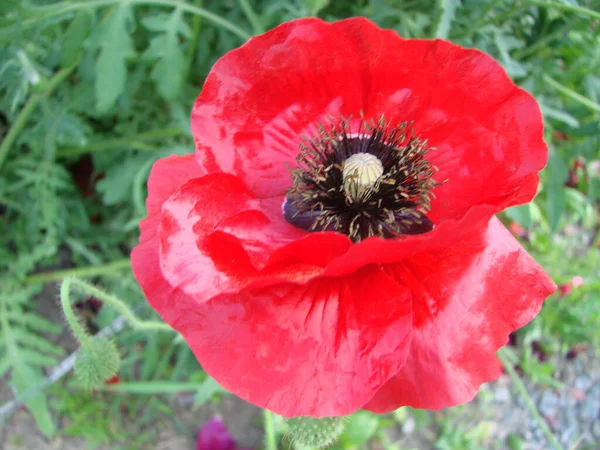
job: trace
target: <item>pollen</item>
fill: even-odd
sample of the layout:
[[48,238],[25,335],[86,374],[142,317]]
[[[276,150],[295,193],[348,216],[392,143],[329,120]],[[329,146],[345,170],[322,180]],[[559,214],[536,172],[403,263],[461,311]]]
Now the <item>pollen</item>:
[[348,158],[344,163],[342,172],[344,189],[351,200],[357,200],[368,194],[380,179],[384,171],[383,163],[374,155],[369,153],[356,153]]

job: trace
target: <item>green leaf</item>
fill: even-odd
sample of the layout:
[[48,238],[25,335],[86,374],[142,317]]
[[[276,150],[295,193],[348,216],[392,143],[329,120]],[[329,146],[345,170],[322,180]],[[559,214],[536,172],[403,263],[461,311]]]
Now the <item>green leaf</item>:
[[346,426],[344,431],[340,438],[341,442],[347,446],[358,448],[363,448],[363,446],[376,432],[379,425],[379,418],[374,414],[367,411],[359,411],[352,415],[349,422]]
[[575,128],[579,127],[580,123],[576,118],[564,111],[550,107],[542,103],[539,103],[545,118],[550,118],[568,125],[571,127]]
[[454,20],[456,11],[460,3],[460,0],[438,0],[438,7],[440,11],[439,19],[436,27],[435,36],[439,38],[446,39],[448,38],[451,27],[452,21]]
[[568,170],[566,164],[553,148],[550,148],[548,166],[547,170],[549,175],[547,178],[546,193],[546,207],[550,229],[555,232],[566,207],[566,198],[565,194],[564,183],[568,175]]
[[330,1],[331,0],[304,0],[304,4],[305,8],[309,11],[312,16],[316,16],[323,9],[329,5]]
[[50,367],[56,364],[56,358],[54,357],[43,354],[36,350],[31,350],[27,348],[23,347],[20,350],[20,356],[25,362],[31,366]]
[[525,44],[520,40],[516,39],[514,36],[507,34],[505,29],[494,28],[494,42],[500,53],[500,59],[508,74],[512,77],[522,77],[526,75],[528,71],[519,63],[510,56],[510,50],[523,48]]
[[144,154],[140,154],[126,159],[122,164],[114,166],[107,170],[104,178],[97,182],[96,187],[97,191],[101,193],[105,205],[114,205],[126,200],[131,194],[130,190],[134,179],[134,175],[137,171],[151,156]]
[[151,40],[149,48],[144,52],[144,57],[157,61],[151,73],[151,77],[157,85],[159,93],[167,100],[172,100],[176,98],[181,90],[186,72],[185,67],[185,58],[179,42],[179,37],[189,38],[193,34],[183,19],[181,10],[177,9],[171,14],[162,14],[147,18],[142,21],[145,27],[153,31],[162,31],[162,33]]
[[[29,410],[32,414],[39,428],[47,437],[51,437],[55,434],[56,430],[47,402],[45,395],[41,392],[31,396],[26,396],[23,400]],[[13,368],[11,381],[17,389],[17,393],[24,393],[31,387],[40,382],[40,376],[31,368],[25,364],[19,364]]]
[[[35,349],[36,353],[43,353],[42,357],[48,358],[49,357],[43,354],[64,355],[64,349],[52,343],[44,337],[38,335],[31,332],[25,328],[13,328],[14,339],[22,345],[26,345]],[[54,358],[51,358],[52,364],[54,363]],[[33,357],[38,358],[35,354]]]
[[194,399],[194,408],[204,404],[209,401],[212,396],[218,393],[226,392],[213,378],[208,377],[197,390],[196,395]]
[[105,21],[100,28],[99,33],[96,39],[100,48],[100,54],[96,66],[95,90],[96,94],[96,107],[99,113],[106,113],[115,103],[124,90],[127,77],[127,60],[135,56],[133,42],[128,28],[133,25],[133,15],[130,8],[127,4],[121,4]]
[[506,215],[511,219],[515,221],[525,228],[529,228],[531,226],[532,220],[531,208],[530,204],[526,204],[513,207],[506,210]]
[[78,13],[67,29],[63,37],[61,66],[68,67],[74,64],[80,56],[83,48],[82,44],[88,36],[92,23],[92,19],[89,11],[84,9]]

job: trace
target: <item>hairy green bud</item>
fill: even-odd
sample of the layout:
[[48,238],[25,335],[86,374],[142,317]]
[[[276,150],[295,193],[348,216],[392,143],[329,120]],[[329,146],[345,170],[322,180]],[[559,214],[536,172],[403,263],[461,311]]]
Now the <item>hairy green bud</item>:
[[344,417],[313,418],[309,417],[297,417],[288,420],[289,429],[288,434],[293,446],[297,450],[322,449],[334,443],[344,430]]
[[92,389],[102,385],[104,381],[117,374],[121,363],[121,359],[118,351],[113,341],[105,338],[97,337],[91,337],[77,352],[74,366],[76,379],[85,389]]

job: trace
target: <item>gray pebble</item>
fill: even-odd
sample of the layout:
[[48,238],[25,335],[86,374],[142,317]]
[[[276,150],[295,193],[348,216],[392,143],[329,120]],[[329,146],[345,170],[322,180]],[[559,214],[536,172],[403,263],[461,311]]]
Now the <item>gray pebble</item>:
[[495,392],[495,401],[499,403],[506,403],[510,402],[511,398],[511,394],[509,389],[504,386],[500,386]]
[[560,398],[552,391],[547,390],[543,392],[538,407],[542,415],[555,416],[558,411]]
[[581,375],[576,378],[574,382],[574,387],[583,391],[585,391],[590,387],[591,383],[591,378],[586,375]]

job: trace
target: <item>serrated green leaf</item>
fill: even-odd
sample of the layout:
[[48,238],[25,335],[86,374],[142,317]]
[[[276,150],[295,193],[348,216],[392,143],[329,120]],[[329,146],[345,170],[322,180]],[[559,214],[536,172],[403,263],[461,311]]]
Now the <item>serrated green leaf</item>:
[[500,58],[503,66],[511,77],[521,77],[527,75],[527,70],[522,65],[522,64],[513,59],[510,55],[510,51],[514,49],[518,49],[524,46],[523,42],[510,35],[506,34],[504,29],[494,28],[494,42],[500,53]]
[[21,311],[12,313],[7,314],[10,321],[20,323],[24,325],[28,325],[32,327],[41,332],[47,333],[58,334],[62,333],[63,329],[58,324],[53,323],[39,315],[30,313],[28,314],[23,314]]
[[116,9],[105,21],[102,25],[97,39],[100,49],[100,53],[96,65],[96,78],[95,82],[96,106],[99,113],[106,113],[115,103],[124,90],[127,76],[127,60],[135,56],[134,48],[129,28],[133,25],[133,14],[128,4],[121,4]]
[[180,10],[176,10],[172,13],[161,13],[146,17],[141,20],[143,26],[149,30],[157,32],[167,32],[174,28],[183,36],[187,38],[191,37],[192,32],[186,22],[184,21]]
[[17,342],[18,342],[22,345],[26,345],[33,348],[37,352],[41,352],[56,355],[60,355],[64,354],[64,350],[60,347],[56,346],[46,339],[23,328],[15,328],[13,330],[13,334]]
[[49,367],[55,365],[57,361],[55,357],[49,356],[33,350],[26,348],[21,347],[19,351],[22,359],[29,365],[39,367]]
[[456,10],[460,4],[460,0],[438,0],[438,7],[440,11],[439,19],[436,27],[435,36],[439,38],[446,39],[448,38],[451,27],[452,22],[455,18]]
[[151,77],[155,82],[162,97],[168,100],[173,100],[180,93],[185,73],[185,58],[179,42],[179,36],[186,37],[191,36],[191,31],[183,19],[181,10],[177,9],[171,14],[143,19],[143,25],[154,31],[164,31],[150,41],[150,45],[144,54],[144,57],[157,61],[151,73]]
[[150,155],[138,155],[127,159],[121,165],[116,165],[107,170],[103,179],[99,180],[96,184],[97,191],[101,193],[103,198],[103,202],[107,205],[114,205],[126,199],[130,194],[130,189],[134,179],[134,175],[141,166],[149,159]]

